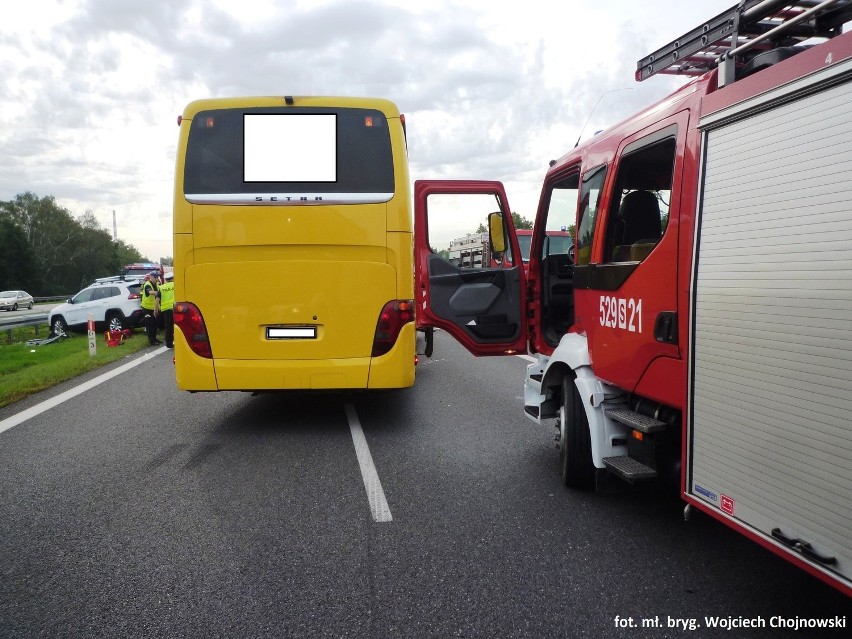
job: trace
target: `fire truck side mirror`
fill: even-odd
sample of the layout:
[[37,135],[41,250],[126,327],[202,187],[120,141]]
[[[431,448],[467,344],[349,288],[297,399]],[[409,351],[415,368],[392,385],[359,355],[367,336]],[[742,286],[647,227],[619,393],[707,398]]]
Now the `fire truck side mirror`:
[[488,219],[489,237],[491,245],[491,249],[493,253],[502,253],[506,251],[503,217],[502,212],[496,212],[488,214]]

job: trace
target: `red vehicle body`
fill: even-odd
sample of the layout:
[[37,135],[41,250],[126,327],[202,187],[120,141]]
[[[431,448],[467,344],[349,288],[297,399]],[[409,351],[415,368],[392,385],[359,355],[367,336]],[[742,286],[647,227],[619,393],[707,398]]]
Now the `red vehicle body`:
[[[415,183],[415,245],[419,325],[443,328],[475,355],[536,354],[539,360],[528,367],[524,388],[524,412],[534,422],[558,427],[563,482],[571,487],[596,486],[613,479],[634,483],[672,479],[689,508],[702,510],[845,593],[852,596],[852,442],[847,415],[852,414],[852,328],[852,265],[847,248],[852,240],[852,110],[852,33],[841,34],[841,25],[852,18],[852,3],[841,1],[820,4],[745,1],[639,62],[638,80],[671,64],[698,76],[666,98],[578,146],[552,164],[545,177],[532,239],[528,272],[516,261],[474,271],[449,267],[429,246],[429,198],[436,194],[491,194],[500,213],[488,217],[491,243],[521,255],[505,191],[498,181],[420,181]],[[576,227],[575,256],[546,254],[544,228]],[[825,40],[814,47],[786,48],[812,35]]]

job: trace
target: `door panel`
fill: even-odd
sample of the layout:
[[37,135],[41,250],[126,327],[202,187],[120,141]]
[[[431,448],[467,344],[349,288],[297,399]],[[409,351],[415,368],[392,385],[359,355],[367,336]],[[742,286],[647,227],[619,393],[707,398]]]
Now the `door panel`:
[[[418,299],[417,324],[419,328],[432,327],[444,329],[475,355],[510,354],[526,350],[526,324],[523,309],[524,273],[509,206],[502,185],[498,182],[466,181],[416,181],[415,186],[415,241],[416,287]],[[489,232],[489,219],[498,212],[507,251],[492,251],[496,237]]]
[[86,323],[88,318],[88,313],[91,312],[92,306],[93,289],[86,289],[73,298],[74,300],[63,314],[66,322],[70,326],[77,325]]
[[[546,176],[531,244],[527,296],[530,301],[530,334],[531,350],[546,355],[551,355],[563,337],[575,325],[574,264],[576,253],[575,236],[580,238],[581,257],[588,256],[591,234],[587,230],[595,218],[599,197],[606,174],[606,164],[583,170],[579,161]],[[579,219],[583,235],[579,235],[576,230]]]
[[[677,336],[677,255],[682,166],[689,113],[684,111],[622,141],[617,155],[605,215],[598,220],[590,263],[574,269],[578,305],[584,308],[583,321],[594,363],[595,374],[611,383],[632,391],[636,388],[654,360],[661,357],[680,358]],[[658,386],[672,385],[670,380],[661,380]],[[654,329],[665,324],[668,328],[662,332]]]
[[462,327],[466,335],[475,340],[515,340],[521,329],[518,305],[510,301],[519,297],[517,269],[462,269],[454,266],[437,255],[430,255],[428,259],[429,272],[430,306],[434,315]]

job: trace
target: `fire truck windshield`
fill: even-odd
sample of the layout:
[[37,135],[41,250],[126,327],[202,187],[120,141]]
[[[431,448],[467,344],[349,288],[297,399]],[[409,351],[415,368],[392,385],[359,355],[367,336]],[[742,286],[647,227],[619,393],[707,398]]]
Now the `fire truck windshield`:
[[523,262],[529,262],[530,256],[530,251],[532,236],[531,234],[520,234],[519,232],[517,237],[522,258]]
[[544,255],[568,254],[573,244],[573,238],[569,235],[565,234],[555,235],[548,234],[545,246]]

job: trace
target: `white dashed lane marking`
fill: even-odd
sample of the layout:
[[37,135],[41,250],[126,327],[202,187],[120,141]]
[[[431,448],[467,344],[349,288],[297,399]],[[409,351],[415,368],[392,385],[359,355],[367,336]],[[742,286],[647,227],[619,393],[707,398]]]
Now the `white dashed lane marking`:
[[354,407],[350,404],[346,404],[345,409],[355,449],[366,491],[373,519],[377,522],[392,522],[392,516],[362,428]]

